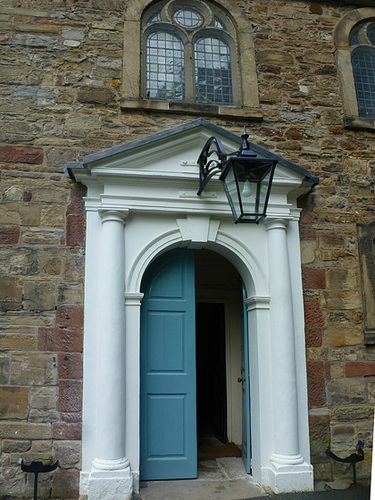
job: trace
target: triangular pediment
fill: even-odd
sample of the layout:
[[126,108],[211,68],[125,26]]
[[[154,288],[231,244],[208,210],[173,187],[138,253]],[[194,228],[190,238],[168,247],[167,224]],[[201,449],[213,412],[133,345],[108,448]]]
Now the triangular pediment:
[[[71,176],[81,181],[88,176],[101,177],[105,176],[138,175],[154,175],[158,177],[171,176],[192,176],[198,173],[197,160],[206,141],[213,135],[219,138],[228,153],[236,151],[239,147],[241,140],[239,136],[202,118],[200,118],[181,125],[85,156],[81,163],[69,163],[66,168]],[[278,163],[275,179],[294,180],[301,182],[301,178],[310,185],[318,184],[318,178],[314,177],[305,169],[269,151],[262,147],[250,142],[250,147],[259,157],[277,159]]]

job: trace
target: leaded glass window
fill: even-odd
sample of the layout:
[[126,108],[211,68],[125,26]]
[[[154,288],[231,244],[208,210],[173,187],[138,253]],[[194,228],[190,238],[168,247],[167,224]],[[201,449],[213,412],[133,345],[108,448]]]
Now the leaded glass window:
[[195,68],[196,98],[197,102],[208,103],[233,104],[230,52],[228,45],[220,39],[212,38],[202,38],[195,43]]
[[179,38],[167,32],[158,31],[148,36],[147,41],[147,97],[154,99],[171,100],[185,100],[184,63],[183,45]]
[[350,45],[352,53],[351,57],[356,93],[359,117],[366,118],[375,119],[375,23],[372,21],[359,24],[352,32],[350,38]]
[[237,65],[235,30],[229,19],[217,5],[199,0],[192,0],[188,5],[180,0],[163,0],[152,5],[143,18],[145,49],[145,60],[146,72],[144,81],[144,94],[146,98],[174,101],[186,101],[200,103],[222,105],[234,105],[234,95],[233,60]]

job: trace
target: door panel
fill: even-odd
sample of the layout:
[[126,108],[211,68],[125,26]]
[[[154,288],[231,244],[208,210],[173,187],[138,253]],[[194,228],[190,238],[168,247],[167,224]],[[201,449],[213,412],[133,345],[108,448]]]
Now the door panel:
[[141,479],[166,479],[193,478],[197,476],[196,398],[195,351],[195,297],[194,252],[180,249],[166,253],[153,263],[145,274],[141,289],[145,293],[141,310]]

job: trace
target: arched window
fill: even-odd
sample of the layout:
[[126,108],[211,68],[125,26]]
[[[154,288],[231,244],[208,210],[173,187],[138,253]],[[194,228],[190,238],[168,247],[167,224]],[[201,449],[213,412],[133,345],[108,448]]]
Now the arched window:
[[352,31],[350,37],[351,57],[356,93],[359,117],[375,119],[375,21],[367,21],[359,24]]
[[369,130],[375,130],[375,8],[360,8],[350,11],[340,20],[335,29],[333,40],[336,50],[336,58],[344,115],[344,124],[350,128],[359,128]]
[[143,93],[145,98],[175,101],[185,101],[198,103],[222,105],[233,105],[239,102],[238,80],[235,55],[237,50],[235,31],[229,16],[213,5],[196,0],[187,5],[177,0],[170,0],[156,3],[143,14],[143,41],[145,49],[145,77],[143,81]]
[[209,116],[236,117],[258,120],[264,116],[260,110],[254,45],[251,20],[244,16],[244,7],[230,0],[132,0],[127,0],[124,15],[124,37],[122,93],[121,109],[146,109],[165,113],[174,112]]

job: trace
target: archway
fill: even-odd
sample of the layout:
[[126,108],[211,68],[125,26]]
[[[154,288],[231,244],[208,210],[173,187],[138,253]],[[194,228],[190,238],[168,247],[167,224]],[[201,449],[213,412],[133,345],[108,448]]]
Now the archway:
[[[197,471],[196,465],[197,455],[204,459],[229,456],[241,456],[241,449],[244,438],[241,431],[249,426],[249,422],[242,423],[242,406],[241,363],[242,303],[241,280],[238,272],[227,259],[210,250],[189,250],[177,249],[165,253],[154,261],[147,270],[142,285],[142,290],[145,294],[141,314],[141,479],[176,479],[196,477]],[[191,301],[195,310],[195,323],[191,323]]]

